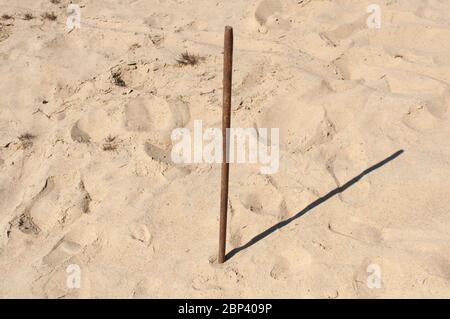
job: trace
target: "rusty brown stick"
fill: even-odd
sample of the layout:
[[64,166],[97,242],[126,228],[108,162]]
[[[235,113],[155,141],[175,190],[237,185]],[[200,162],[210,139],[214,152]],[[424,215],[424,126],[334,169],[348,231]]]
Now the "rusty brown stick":
[[227,211],[228,205],[229,168],[229,163],[228,159],[229,155],[228,129],[230,128],[231,118],[231,101],[232,79],[232,67],[233,45],[233,29],[229,26],[225,26],[224,43],[224,71],[223,78],[223,103],[222,126],[222,154],[221,179],[220,225],[219,240],[219,246],[218,263],[222,263],[225,261],[226,241]]

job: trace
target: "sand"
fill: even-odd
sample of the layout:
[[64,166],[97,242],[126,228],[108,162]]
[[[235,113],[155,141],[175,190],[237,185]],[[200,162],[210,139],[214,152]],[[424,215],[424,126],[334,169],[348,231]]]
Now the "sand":
[[[450,89],[450,2],[443,0],[376,0],[381,8],[381,29],[367,27],[367,6],[375,1],[355,0],[253,1],[159,0],[81,1],[81,28],[67,32],[67,0],[52,4],[49,0],[1,0],[0,24],[0,296],[4,298],[228,298],[335,298],[450,297]],[[224,265],[217,264],[220,164],[175,165],[169,158],[172,130],[181,126],[192,130],[194,120],[202,120],[205,127],[220,127],[221,118],[223,26],[234,26],[235,42],[232,126],[280,128],[280,169],[275,175],[261,175],[256,164],[231,164],[227,250],[231,257]],[[175,61],[185,51],[204,57],[196,66],[181,66]],[[40,17],[46,12],[55,12],[56,20]],[[71,281],[79,269],[79,288]],[[26,13],[34,14],[32,19],[23,19]]]

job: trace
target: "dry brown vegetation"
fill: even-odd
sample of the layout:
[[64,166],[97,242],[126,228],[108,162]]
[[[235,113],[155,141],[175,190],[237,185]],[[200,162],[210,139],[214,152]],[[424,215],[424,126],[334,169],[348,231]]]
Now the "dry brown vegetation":
[[126,87],[126,83],[125,82],[122,78],[121,71],[117,70],[116,71],[112,71],[112,75],[113,83],[118,86],[122,87]]
[[42,13],[42,18],[47,20],[54,21],[58,18],[57,17],[55,13],[51,12],[52,13],[46,12],[43,15]]
[[27,132],[19,136],[18,138],[22,145],[23,150],[24,149],[27,149],[33,146],[33,141],[36,137],[36,136],[32,134]]
[[30,20],[34,19],[34,16],[30,13],[26,13],[25,15],[24,13],[23,19],[26,20]]
[[105,142],[103,145],[103,150],[106,151],[113,151],[117,149],[118,145],[117,146],[116,136],[113,136],[109,135],[109,136],[105,138]]
[[199,56],[199,55],[190,54],[187,50],[186,52],[182,53],[177,60],[176,60],[179,65],[184,66],[190,65],[193,66],[199,64],[202,60],[203,62],[204,58]]

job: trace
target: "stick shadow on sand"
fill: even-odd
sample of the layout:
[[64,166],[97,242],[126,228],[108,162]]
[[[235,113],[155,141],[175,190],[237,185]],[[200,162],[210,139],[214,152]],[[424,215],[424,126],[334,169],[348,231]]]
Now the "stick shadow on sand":
[[343,185],[329,192],[329,193],[313,202],[306,207],[295,215],[272,226],[254,237],[245,244],[230,251],[226,256],[226,260],[228,260],[237,254],[241,251],[246,249],[257,243],[259,241],[267,237],[274,232],[279,229],[289,224],[293,221],[297,219],[316,207],[321,204],[338,194],[343,192],[362,179],[363,177],[393,160],[402,154],[405,150],[399,150],[393,154],[382,161],[370,167],[365,170],[360,174],[347,182]]

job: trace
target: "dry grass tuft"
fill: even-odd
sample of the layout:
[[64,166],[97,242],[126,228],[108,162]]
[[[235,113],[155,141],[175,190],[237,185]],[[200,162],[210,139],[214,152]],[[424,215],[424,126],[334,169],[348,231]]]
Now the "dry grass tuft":
[[181,66],[185,66],[189,65],[193,66],[198,64],[205,59],[203,58],[205,57],[200,57],[199,55],[195,55],[191,54],[187,51],[183,53],[182,53],[176,61]]
[[27,149],[33,146],[33,141],[36,137],[36,136],[32,134],[27,132],[19,136],[18,139],[20,140],[23,149]]
[[14,18],[10,15],[8,14],[4,14],[1,16],[3,20],[9,20]]
[[34,19],[34,16],[30,13],[26,13],[25,15],[24,13],[23,19],[26,20],[30,20]]
[[105,142],[103,145],[103,150],[106,151],[114,151],[117,149],[118,145],[117,146],[116,136],[112,137],[114,136],[109,135],[109,136],[105,138]]
[[126,83],[125,82],[122,78],[122,75],[120,70],[116,70],[111,72],[113,81],[114,84],[121,87],[126,87]]
[[48,20],[53,21],[57,20],[57,17],[55,13],[54,12],[48,13],[50,12],[44,12],[46,13],[42,14],[42,18]]

